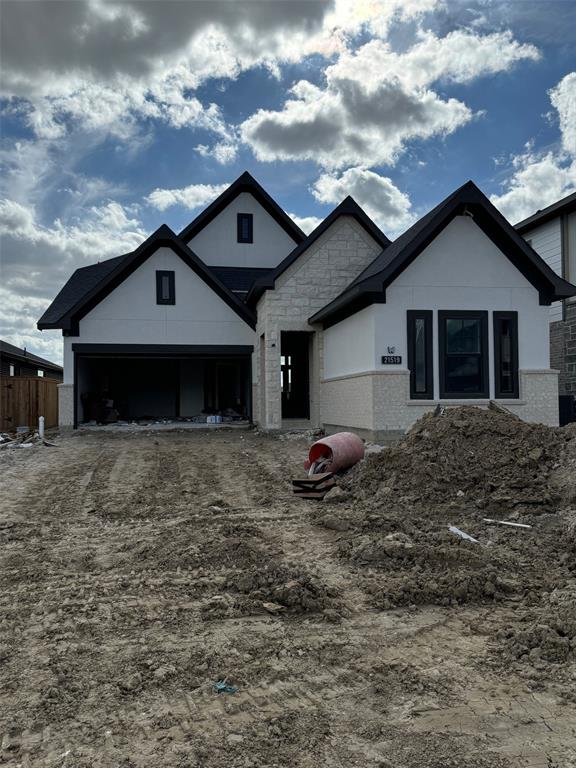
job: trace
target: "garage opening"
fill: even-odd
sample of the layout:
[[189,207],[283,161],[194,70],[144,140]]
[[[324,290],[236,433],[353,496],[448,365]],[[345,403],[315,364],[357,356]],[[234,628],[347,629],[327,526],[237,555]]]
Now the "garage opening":
[[100,345],[73,345],[84,350],[75,352],[76,424],[89,423],[113,423],[119,421],[179,420],[206,423],[209,416],[217,416],[223,422],[252,420],[251,385],[251,353],[227,351],[230,348],[211,348],[207,351],[183,352],[166,352],[144,353],[118,350],[114,353],[85,350]]

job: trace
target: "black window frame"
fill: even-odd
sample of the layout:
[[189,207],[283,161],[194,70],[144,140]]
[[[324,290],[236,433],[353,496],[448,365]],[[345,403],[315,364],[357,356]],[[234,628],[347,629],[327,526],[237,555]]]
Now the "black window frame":
[[[253,213],[237,213],[237,243],[244,243],[248,244],[253,243]],[[243,237],[243,221],[248,221],[248,234],[246,238]]]
[[[407,341],[408,367],[410,371],[410,399],[419,400],[434,400],[433,349],[433,310],[407,310]],[[425,362],[426,370],[425,374],[426,384],[426,391],[423,393],[416,391],[415,358],[416,353],[415,344],[415,321],[419,319],[424,319],[425,323]]]
[[[439,371],[440,399],[452,400],[469,399],[489,399],[490,395],[490,367],[488,337],[488,310],[438,310],[438,347]],[[481,373],[482,391],[473,393],[467,392],[446,392],[446,319],[480,319],[481,323],[480,333],[481,347]]]
[[[519,366],[518,343],[518,311],[493,311],[494,370],[495,398],[500,399],[519,399]],[[501,320],[505,320],[510,321],[512,330],[511,343],[513,386],[512,392],[503,392],[500,387],[500,377],[502,361],[501,358],[501,339],[500,324]]]
[[[159,305],[175,305],[175,272],[171,270],[156,270],[156,303]],[[169,297],[166,299],[162,297],[162,282],[165,277],[168,277],[169,281]]]

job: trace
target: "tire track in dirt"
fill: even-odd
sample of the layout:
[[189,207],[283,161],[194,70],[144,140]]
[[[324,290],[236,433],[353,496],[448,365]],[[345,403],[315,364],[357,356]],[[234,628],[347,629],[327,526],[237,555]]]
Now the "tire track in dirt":
[[[564,710],[550,697],[539,700],[518,678],[511,678],[511,692],[503,691],[503,682],[475,666],[486,640],[467,631],[460,612],[422,607],[415,611],[367,611],[355,586],[355,573],[336,556],[337,533],[313,524],[318,504],[293,498],[289,482],[306,453],[306,441],[282,441],[249,433],[190,433],[89,434],[63,440],[57,454],[41,451],[10,467],[11,476],[0,476],[0,490],[17,477],[20,485],[0,514],[1,554],[24,554],[38,569],[27,578],[17,562],[0,575],[0,761],[13,768],[118,768],[121,764],[143,768],[235,765],[252,768],[360,765],[445,768],[456,754],[467,768],[501,768],[504,764],[493,749],[510,755],[513,768],[541,768],[543,755],[564,768],[572,758],[574,732]],[[276,549],[278,560],[295,562],[342,592],[344,603],[355,609],[338,623],[328,623],[321,614],[239,615],[238,595],[225,586],[244,573],[261,570]],[[521,763],[522,745],[515,734],[528,739],[530,725],[521,719],[534,718],[533,761]],[[225,677],[239,689],[235,695],[215,694],[211,684]],[[242,546],[252,541],[258,559],[245,561]],[[346,515],[346,504],[325,505],[332,513]],[[23,578],[10,585],[1,577],[6,573]],[[210,601],[220,603],[220,612],[205,612]],[[482,621],[482,613],[470,608],[470,620]]]

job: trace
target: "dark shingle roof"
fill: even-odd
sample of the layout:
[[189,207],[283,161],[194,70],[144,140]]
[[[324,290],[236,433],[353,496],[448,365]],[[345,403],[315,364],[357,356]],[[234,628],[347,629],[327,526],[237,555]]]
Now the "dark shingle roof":
[[263,277],[272,271],[270,268],[234,267],[222,266],[209,266],[211,270],[222,283],[228,288],[235,293],[247,293],[253,285],[255,281]]
[[39,329],[60,328],[66,330],[77,329],[77,322],[161,246],[167,246],[175,253],[222,299],[248,324],[255,328],[255,315],[238,296],[230,290],[202,260],[166,225],[162,225],[145,241],[132,252],[105,262],[80,269],[75,272],[37,324]]
[[472,181],[468,181],[418,221],[376,257],[349,287],[325,307],[311,317],[308,322],[332,325],[373,303],[385,301],[385,289],[432,241],[454,216],[469,213],[478,225],[535,287],[539,291],[541,303],[548,304],[552,301],[576,295],[576,287],[559,277],[515,230]]
[[47,327],[56,323],[74,307],[78,302],[113,270],[128,254],[126,254],[96,264],[77,269],[72,275],[40,319],[39,323]]
[[19,348],[7,342],[0,340],[0,356],[11,357],[20,360],[34,363],[40,365],[44,368],[62,372],[62,367],[37,355],[31,353],[24,349]]

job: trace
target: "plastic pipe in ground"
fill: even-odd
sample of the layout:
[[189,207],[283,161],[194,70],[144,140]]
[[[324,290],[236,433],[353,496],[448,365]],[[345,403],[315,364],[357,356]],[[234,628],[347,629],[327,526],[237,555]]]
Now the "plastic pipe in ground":
[[40,415],[39,420],[38,430],[39,432],[39,437],[44,440],[45,421],[45,417]]

